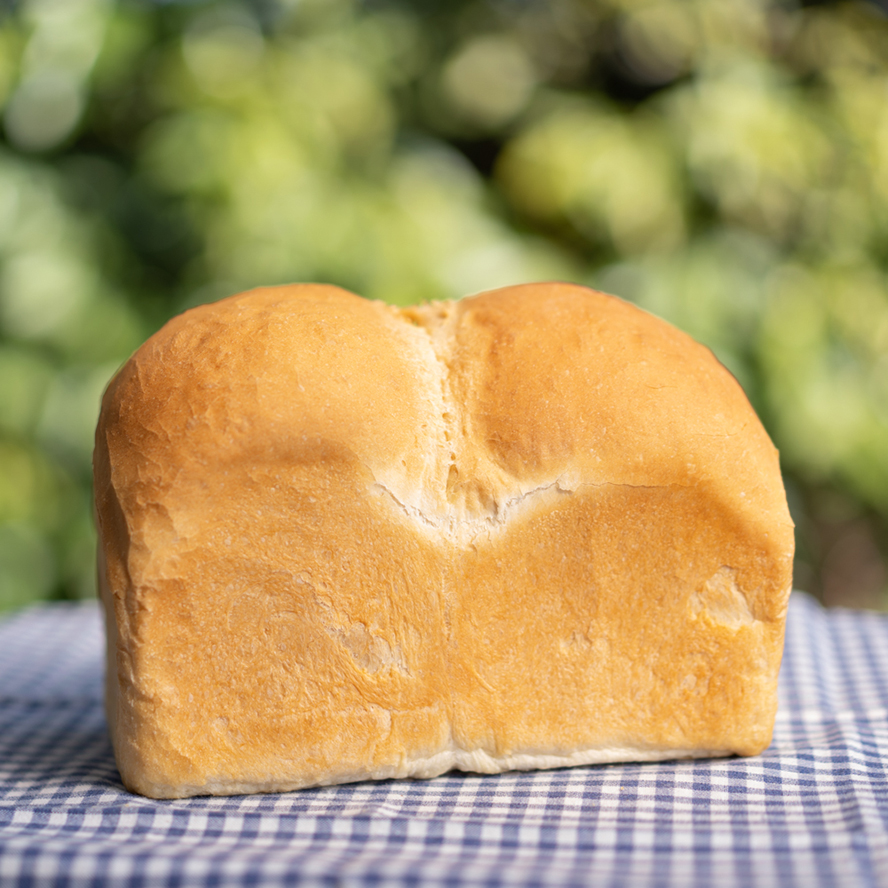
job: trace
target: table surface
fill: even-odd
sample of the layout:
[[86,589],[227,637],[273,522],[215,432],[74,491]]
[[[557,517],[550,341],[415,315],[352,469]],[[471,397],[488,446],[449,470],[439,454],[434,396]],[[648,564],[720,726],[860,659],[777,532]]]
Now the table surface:
[[603,766],[486,776],[455,773],[427,781],[386,781],[250,797],[154,801],[129,794],[119,782],[102,711],[103,638],[98,608],[94,604],[38,606],[0,620],[0,885],[404,885],[787,886],[888,886],[888,616],[849,611],[826,611],[806,595],[795,593],[791,601],[774,739],[767,752],[755,758]]

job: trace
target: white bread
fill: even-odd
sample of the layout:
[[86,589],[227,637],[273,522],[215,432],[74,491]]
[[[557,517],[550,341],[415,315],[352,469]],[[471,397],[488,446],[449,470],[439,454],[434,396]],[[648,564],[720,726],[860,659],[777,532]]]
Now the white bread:
[[166,324],[119,372],[105,394],[96,439],[95,478],[101,594],[106,606],[109,643],[107,710],[120,773],[129,789],[156,798],[285,790],[372,778],[433,776],[453,768],[486,772],[601,762],[758,753],[771,741],[794,537],[775,450],[739,386],[708,350],[662,321],[616,298],[570,284],[533,284],[403,311],[318,284],[259,289],[190,311]]

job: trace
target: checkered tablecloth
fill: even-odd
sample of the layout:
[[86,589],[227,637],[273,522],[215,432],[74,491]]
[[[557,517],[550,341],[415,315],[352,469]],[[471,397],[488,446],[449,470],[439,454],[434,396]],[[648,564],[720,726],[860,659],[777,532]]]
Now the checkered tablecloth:
[[491,776],[452,774],[429,781],[386,781],[263,796],[159,802],[131,795],[120,784],[106,733],[101,703],[102,635],[98,609],[91,604],[36,607],[0,621],[0,885],[216,885],[424,885],[763,886],[888,886],[888,617],[852,612],[827,612],[805,595],[795,594],[791,604],[778,719],[772,746],[759,758],[609,766]]

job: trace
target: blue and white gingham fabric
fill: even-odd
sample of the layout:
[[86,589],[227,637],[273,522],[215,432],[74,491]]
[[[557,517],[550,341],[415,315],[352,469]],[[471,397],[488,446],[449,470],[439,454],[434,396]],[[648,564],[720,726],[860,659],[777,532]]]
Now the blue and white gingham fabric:
[[827,612],[805,595],[795,594],[791,603],[778,718],[772,746],[757,758],[636,765],[616,765],[494,776],[452,774],[429,781],[386,781],[263,796],[158,802],[131,795],[121,786],[106,733],[101,701],[103,642],[98,608],[87,604],[37,607],[0,621],[0,885],[100,886],[367,885],[678,886],[888,886],[888,617],[854,612]]

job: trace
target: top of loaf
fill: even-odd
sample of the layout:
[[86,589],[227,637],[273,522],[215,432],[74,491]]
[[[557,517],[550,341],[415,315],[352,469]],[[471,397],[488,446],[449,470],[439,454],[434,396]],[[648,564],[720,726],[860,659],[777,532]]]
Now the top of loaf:
[[454,302],[399,309],[326,285],[296,285],[258,289],[187,311],[150,338],[120,371],[106,391],[98,433],[106,439],[110,461],[103,474],[121,495],[158,502],[177,476],[201,477],[224,471],[226,463],[285,454],[288,459],[358,461],[369,478],[419,521],[456,536],[499,524],[535,492],[601,483],[649,487],[703,485],[752,526],[773,535],[776,547],[792,552],[792,533],[775,450],[738,383],[707,349],[665,322],[617,298],[575,285],[549,282],[504,288]]

